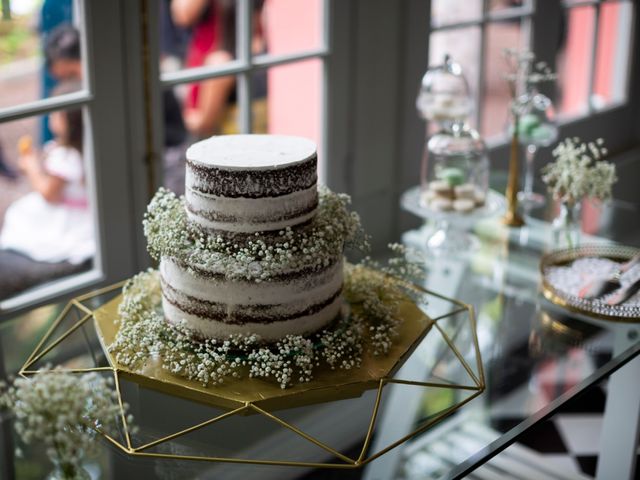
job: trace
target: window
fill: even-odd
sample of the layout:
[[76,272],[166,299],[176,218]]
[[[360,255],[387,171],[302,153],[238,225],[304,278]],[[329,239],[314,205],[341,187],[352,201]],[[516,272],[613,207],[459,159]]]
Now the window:
[[530,27],[533,10],[530,2],[519,0],[493,0],[489,1],[475,0],[434,0],[431,5],[431,30],[429,52],[429,64],[434,65],[442,62],[442,58],[447,53],[462,66],[470,84],[472,96],[477,99],[475,114],[472,123],[486,138],[502,134],[507,124],[508,88],[501,74],[503,65],[502,52],[505,48],[530,48]]
[[328,14],[328,1],[324,0],[239,0],[232,2],[216,2],[203,0],[198,10],[189,9],[189,2],[160,2],[158,14],[160,29],[160,82],[164,103],[163,166],[164,184],[180,194],[184,188],[184,156],[186,147],[198,139],[214,134],[251,133],[277,133],[306,136],[316,141],[319,149],[321,179],[324,172],[322,160],[323,141],[324,61],[329,53],[325,20]]
[[632,2],[623,0],[602,2],[564,2],[563,7],[561,42],[557,54],[559,110],[566,118],[579,115],[587,115],[594,112],[622,104],[626,101],[629,71],[630,45],[634,7]]
[[[116,11],[92,0],[71,0],[58,2],[9,0],[2,3],[4,20],[0,21],[0,123],[1,175],[0,180],[0,256],[0,316],[75,293],[81,290],[123,277],[135,263],[131,255],[131,227],[128,217],[129,192],[117,192],[117,185],[127,178],[126,161],[121,139],[125,134],[115,119],[121,115],[123,104],[120,56],[108,67],[95,61],[98,56],[102,58],[120,33]],[[103,24],[97,27],[97,17]]]
[[474,96],[477,100],[475,116],[472,122],[487,139],[498,137],[504,133],[507,122],[508,91],[502,76],[502,49],[509,47],[533,50],[539,58],[554,66],[559,76],[554,89],[550,87],[546,93],[554,98],[561,122],[567,122],[609,108],[624,104],[627,98],[630,52],[634,3],[627,0],[600,1],[596,0],[555,2],[550,0],[455,0],[451,1],[435,0],[431,3],[431,26],[429,56],[429,64],[438,64],[445,53],[450,53],[464,68]]

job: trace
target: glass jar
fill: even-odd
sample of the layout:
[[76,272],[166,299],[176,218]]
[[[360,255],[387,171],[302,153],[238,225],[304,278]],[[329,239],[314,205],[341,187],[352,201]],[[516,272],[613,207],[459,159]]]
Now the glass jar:
[[417,110],[422,118],[436,122],[441,129],[449,129],[454,124],[464,122],[472,112],[472,101],[468,83],[459,64],[453,61],[449,55],[445,55],[443,63],[437,66],[429,67],[422,79],[416,103]]
[[520,144],[525,146],[546,147],[555,142],[558,136],[558,129],[555,120],[555,112],[551,100],[546,96],[538,92],[534,89],[532,89],[517,99],[516,106],[518,110],[518,136]]
[[423,171],[427,175],[423,179],[421,201],[424,207],[437,211],[449,211],[461,213],[469,213],[480,207],[484,206],[487,195],[489,180],[489,162],[486,145],[477,131],[464,124],[454,124],[450,130],[443,130],[431,137],[427,144],[427,150],[424,161],[429,165],[423,165]]
[[540,93],[534,87],[529,87],[527,92],[518,98],[515,105],[518,121],[517,129],[519,143],[525,147],[524,189],[519,194],[519,199],[525,208],[536,206],[544,204],[544,196],[534,191],[535,169],[535,157],[538,149],[542,147],[548,147],[556,141],[558,136],[558,130],[555,120],[555,112],[551,100],[546,96]]

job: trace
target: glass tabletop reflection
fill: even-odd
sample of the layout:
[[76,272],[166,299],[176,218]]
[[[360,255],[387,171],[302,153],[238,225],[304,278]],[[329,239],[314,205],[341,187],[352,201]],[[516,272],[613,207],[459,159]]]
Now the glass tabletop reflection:
[[[130,440],[134,446],[145,446],[146,457],[131,457],[104,441],[99,456],[87,459],[86,469],[96,478],[128,478],[135,474],[150,478],[298,478],[307,474],[316,463],[342,464],[341,469],[351,468],[350,459],[367,463],[358,471],[334,470],[331,477],[379,479],[394,478],[461,478],[518,438],[572,398],[609,375],[640,352],[640,337],[637,325],[605,322],[568,313],[543,299],[538,290],[538,263],[547,243],[548,223],[532,215],[524,229],[508,231],[492,218],[478,223],[473,231],[480,240],[477,249],[458,256],[427,259],[428,275],[423,287],[438,293],[418,300],[420,308],[437,323],[415,349],[380,395],[373,389],[359,397],[273,411],[275,419],[257,415],[235,415],[159,444],[154,441],[224,414],[223,410],[161,393],[124,379],[121,386],[137,427]],[[16,373],[63,306],[48,306],[0,325],[3,370]],[[43,450],[22,444],[7,419],[2,421],[0,462],[3,478],[42,478],[52,469]],[[90,323],[76,331],[65,344],[54,347],[38,362],[60,364],[77,368],[108,365]],[[404,234],[403,242],[418,249],[423,248],[429,225]],[[263,462],[298,462],[307,466],[291,467],[236,463],[247,459]],[[609,241],[601,234],[609,227],[600,225],[586,241]],[[451,297],[473,307],[475,324],[466,310],[446,299]],[[198,462],[193,459],[204,456],[229,459],[223,463]],[[89,308],[97,308],[107,297],[95,299]],[[277,418],[295,426],[295,430],[283,428]],[[298,430],[319,441],[310,443]],[[124,431],[112,433],[125,442]],[[167,456],[182,456],[190,459],[174,459]]]

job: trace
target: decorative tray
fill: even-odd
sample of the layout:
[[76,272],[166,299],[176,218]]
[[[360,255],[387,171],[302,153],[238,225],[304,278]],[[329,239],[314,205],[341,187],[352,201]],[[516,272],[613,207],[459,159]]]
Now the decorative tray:
[[[640,322],[640,294],[635,295],[622,305],[613,306],[606,303],[607,295],[597,299],[585,299],[578,296],[578,291],[589,281],[604,278],[613,273],[620,263],[627,261],[638,252],[637,248],[615,245],[590,245],[576,248],[559,250],[545,255],[541,260],[540,266],[541,278],[541,289],[544,297],[553,303],[574,312],[579,313],[599,319],[623,322]],[[640,269],[636,266],[625,274],[621,279],[622,287],[640,277]]]

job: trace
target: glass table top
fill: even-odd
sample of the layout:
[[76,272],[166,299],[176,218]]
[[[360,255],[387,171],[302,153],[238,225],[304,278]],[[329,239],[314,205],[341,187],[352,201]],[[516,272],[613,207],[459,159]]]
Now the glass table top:
[[[605,322],[574,315],[545,301],[538,292],[538,264],[548,236],[544,213],[531,216],[525,229],[509,231],[491,219],[480,222],[474,229],[480,240],[477,250],[461,255],[428,259],[425,288],[473,306],[476,314],[476,331],[483,369],[476,364],[476,338],[465,310],[457,312],[457,305],[432,295],[419,307],[438,322],[393,377],[403,382],[386,386],[380,398],[371,443],[364,444],[377,396],[374,389],[359,397],[310,406],[279,410],[273,413],[348,458],[380,456],[356,471],[332,470],[331,478],[401,479],[462,478],[571,399],[606,377],[640,353],[640,325]],[[264,416],[248,415],[230,417],[170,441],[150,447],[144,451],[160,455],[208,456],[244,459],[339,463],[342,459]],[[96,478],[197,478],[299,478],[309,473],[309,468],[172,460],[156,457],[132,458],[103,441],[99,456],[87,458],[86,469]],[[138,432],[132,434],[132,443],[140,446],[225,412],[216,408],[163,394],[124,380],[122,384],[123,396],[130,405]],[[0,325],[0,345],[4,370],[16,373],[58,313],[61,306],[49,306]],[[22,444],[5,418],[0,435],[0,477],[41,478],[52,469],[42,449]],[[38,362],[80,367],[108,365],[91,324],[85,325]],[[595,236],[587,241],[606,241],[603,233],[616,240],[617,209],[597,218],[589,227]],[[404,243],[422,249],[429,226],[404,234]],[[388,448],[417,430],[421,431],[394,449]],[[479,381],[486,387],[480,394],[473,387]],[[633,232],[623,231],[620,237],[628,241]],[[108,298],[97,298],[92,309]],[[419,386],[418,382],[428,382],[432,387]]]

